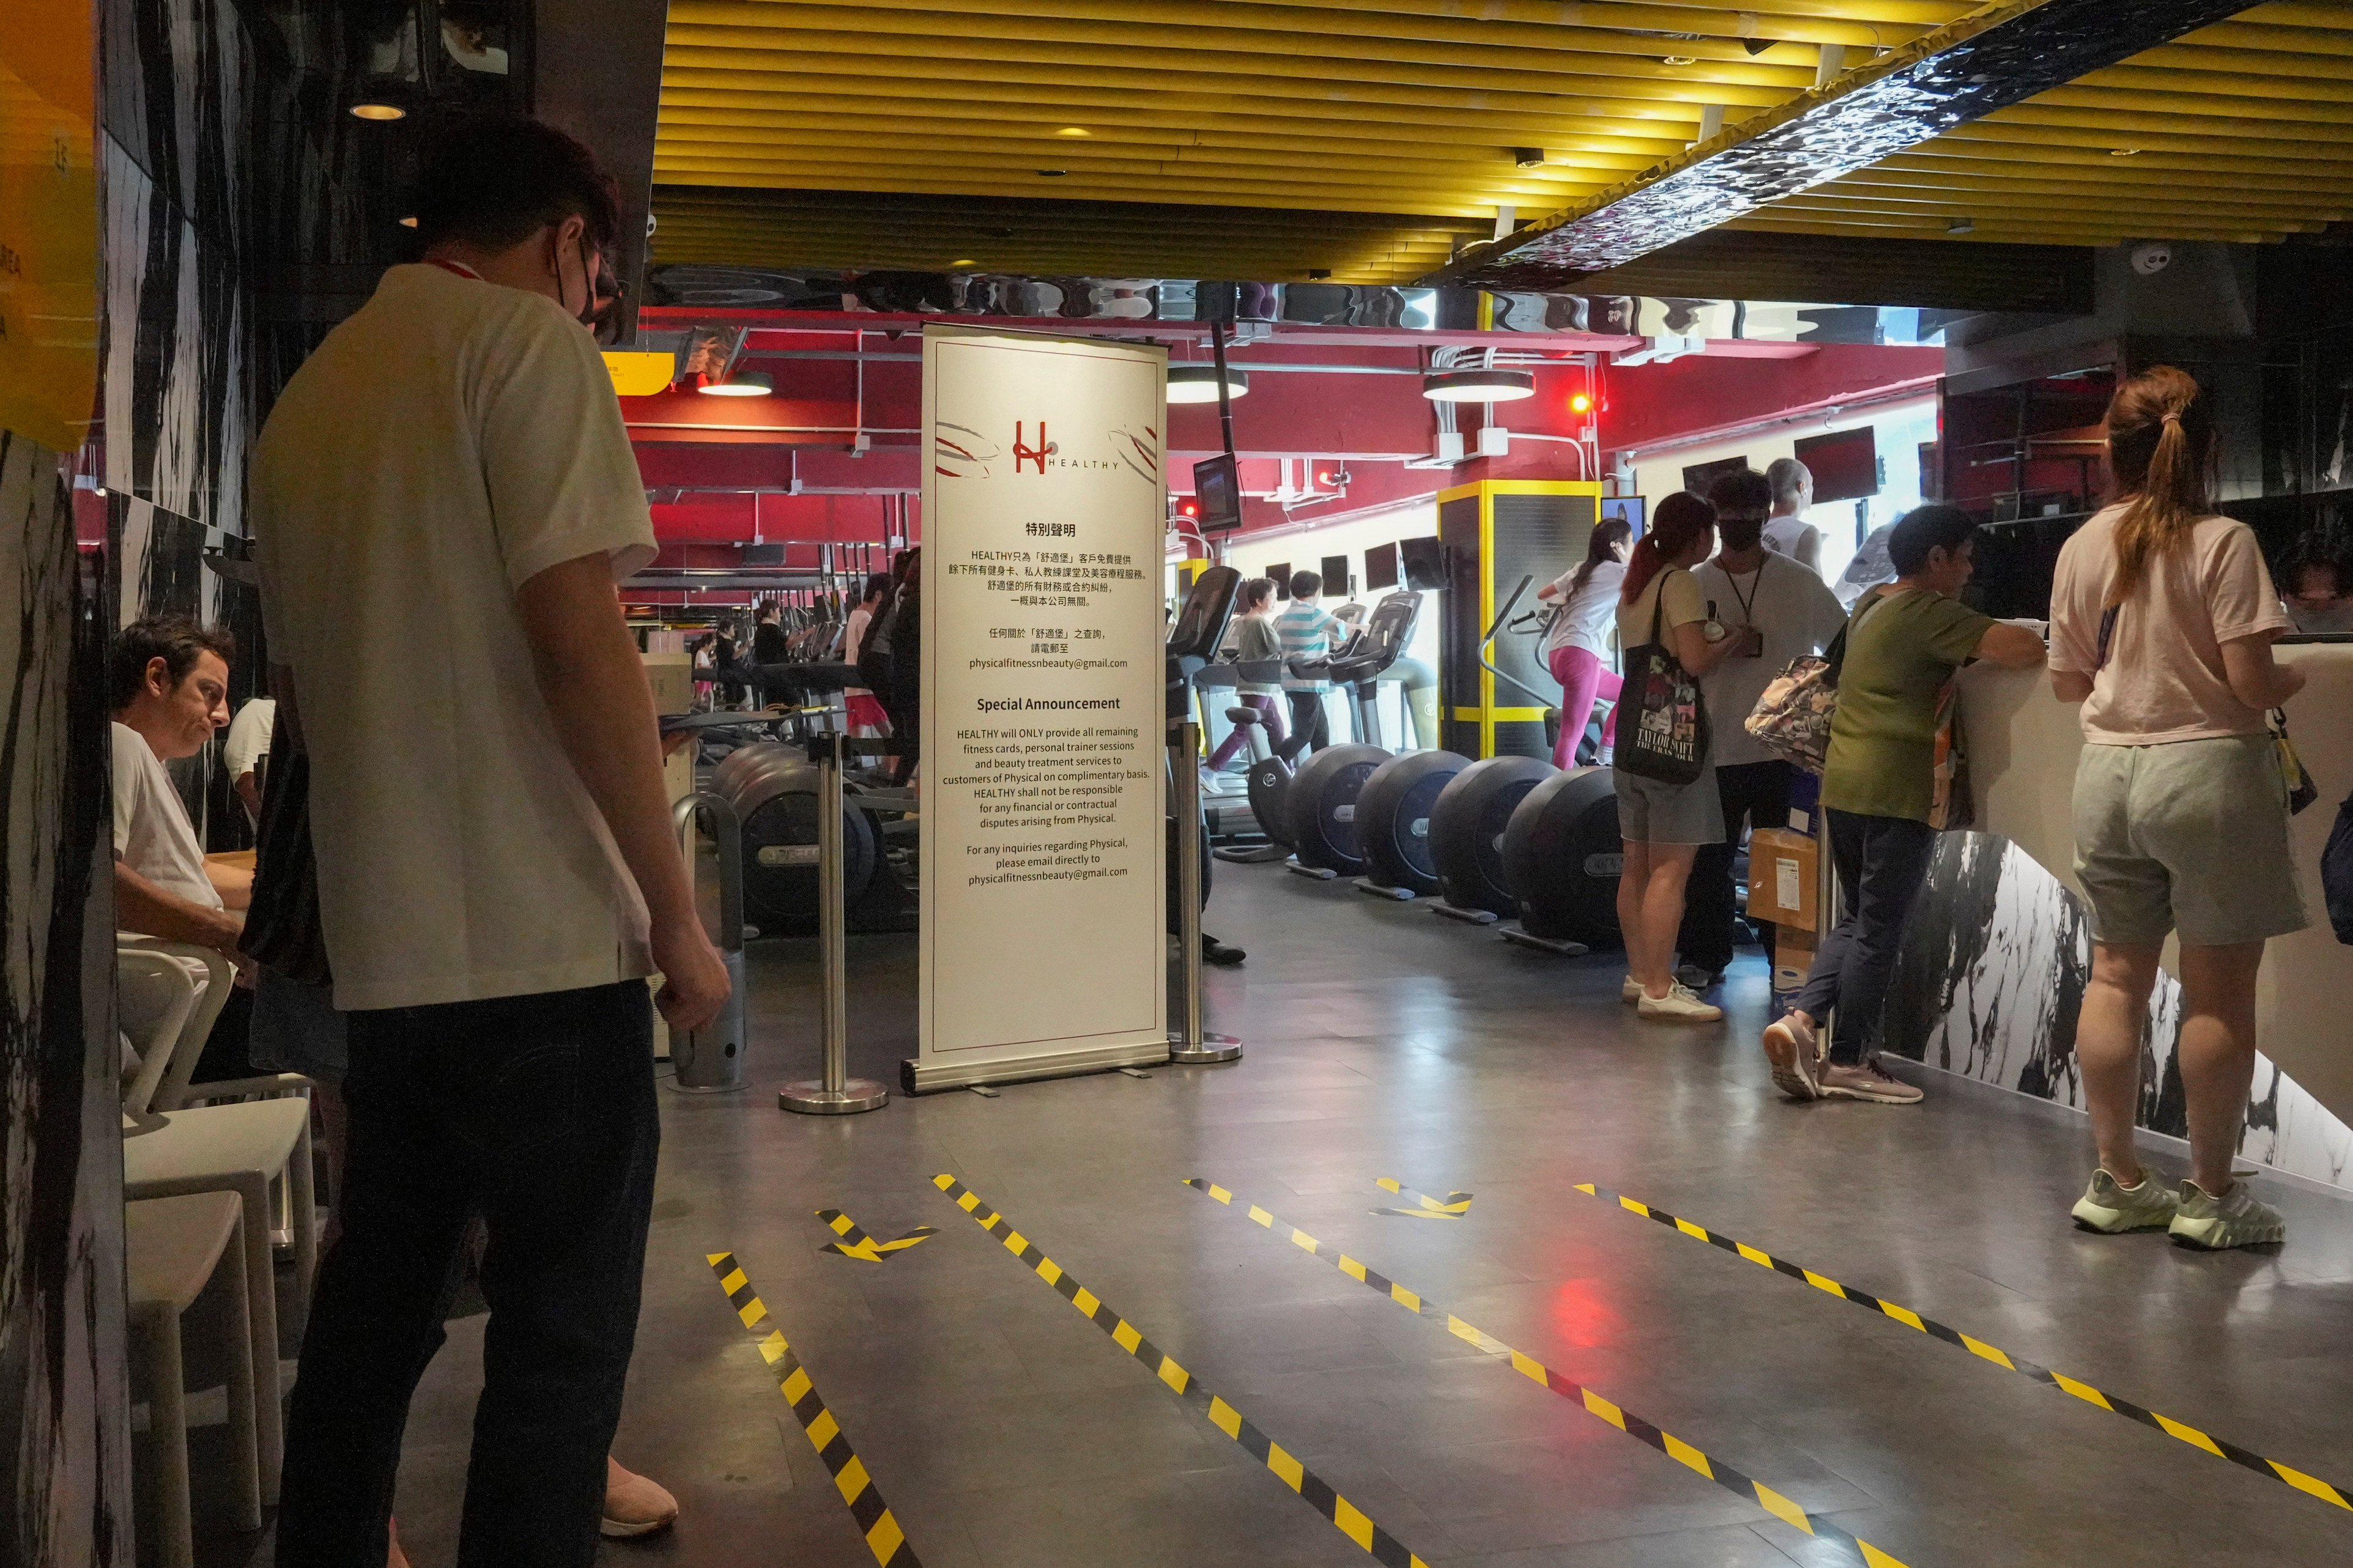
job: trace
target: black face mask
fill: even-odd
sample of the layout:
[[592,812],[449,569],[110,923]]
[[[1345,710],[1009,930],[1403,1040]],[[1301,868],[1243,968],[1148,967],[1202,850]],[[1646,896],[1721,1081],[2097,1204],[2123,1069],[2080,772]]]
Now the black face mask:
[[[611,253],[602,247],[592,246],[584,231],[575,251],[581,270],[584,288],[584,303],[575,318],[596,335],[603,338],[613,325],[623,293]],[[564,285],[559,272],[559,287]]]

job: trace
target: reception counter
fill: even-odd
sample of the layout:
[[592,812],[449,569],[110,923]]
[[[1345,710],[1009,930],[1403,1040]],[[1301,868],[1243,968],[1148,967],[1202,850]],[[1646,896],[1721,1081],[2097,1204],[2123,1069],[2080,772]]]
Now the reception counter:
[[[1940,849],[1892,999],[1888,1043],[1906,1056],[2064,1104],[2082,1105],[2073,1055],[2074,1016],[2089,966],[2088,930],[2073,888],[2071,792],[2082,739],[2076,707],[2055,700],[2045,674],[1975,666],[1963,674],[1962,711],[1978,831],[1949,837]],[[2353,1180],[2353,949],[2337,942],[2323,907],[2317,863],[2338,804],[2353,787],[2353,644],[2284,645],[2280,658],[2309,671],[2308,685],[2287,710],[2292,735],[2320,791],[2320,801],[2292,822],[2295,854],[2312,928],[2270,944],[2259,993],[2259,1067],[2242,1152],[2249,1159],[2338,1185]],[[2178,1137],[2186,1130],[2173,1059],[2179,994],[2168,980],[2153,1003],[2152,1052],[2158,1068],[2144,1092],[2143,1123]]]

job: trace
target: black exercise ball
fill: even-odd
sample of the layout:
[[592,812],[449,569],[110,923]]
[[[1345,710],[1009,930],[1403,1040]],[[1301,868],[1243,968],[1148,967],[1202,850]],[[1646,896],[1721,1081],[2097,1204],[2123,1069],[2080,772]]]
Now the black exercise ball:
[[1470,763],[1469,759],[1448,751],[1407,752],[1379,765],[1366,780],[1356,802],[1356,825],[1358,841],[1374,882],[1426,896],[1440,890],[1431,837],[1431,812],[1445,786]]
[[1353,877],[1366,868],[1356,824],[1357,801],[1367,777],[1391,755],[1380,747],[1349,744],[1333,746],[1315,752],[1301,764],[1286,791],[1291,846],[1302,864]]
[[1432,809],[1430,838],[1434,862],[1446,902],[1461,909],[1484,909],[1501,917],[1517,914],[1517,907],[1507,883],[1501,843],[1512,813],[1533,787],[1559,771],[1542,759],[1522,756],[1503,756],[1481,760],[1460,771],[1440,793]]
[[1506,882],[1513,890],[1522,928],[1533,935],[1599,945],[1620,940],[1616,901],[1623,851],[1611,769],[1583,766],[1546,779],[1525,794],[1506,825],[1502,849]]

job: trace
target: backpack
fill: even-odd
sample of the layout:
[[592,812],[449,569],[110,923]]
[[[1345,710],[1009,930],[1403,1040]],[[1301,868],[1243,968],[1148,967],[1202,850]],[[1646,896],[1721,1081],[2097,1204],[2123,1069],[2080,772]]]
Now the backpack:
[[1695,782],[1706,772],[1710,745],[1709,721],[1699,683],[1661,637],[1664,589],[1669,568],[1658,580],[1650,640],[1628,651],[1615,755],[1616,765],[1630,773],[1671,785],[1684,786]]

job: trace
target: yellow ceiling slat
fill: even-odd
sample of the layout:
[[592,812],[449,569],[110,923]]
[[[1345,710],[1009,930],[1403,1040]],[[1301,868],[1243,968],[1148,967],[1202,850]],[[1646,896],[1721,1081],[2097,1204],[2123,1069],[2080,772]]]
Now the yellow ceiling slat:
[[[2252,197],[2220,199],[2189,194],[2172,201],[2132,193],[2098,195],[2055,191],[2043,194],[2042,209],[2055,222],[2073,222],[2111,217],[2123,221],[2223,217],[2257,223],[2324,221],[2342,214],[2344,204]],[[1875,205],[1890,211],[1933,211],[1960,215],[1999,214],[2021,210],[2017,194],[1984,192],[1960,186],[1936,190],[1857,176],[1819,186],[1792,200],[1811,202],[1838,201]]]
[[1311,120],[1282,115],[1212,112],[1195,114],[1092,106],[1075,116],[1069,106],[1002,100],[969,101],[937,94],[922,95],[920,110],[895,111],[896,99],[877,100],[838,94],[776,94],[679,89],[667,96],[660,114],[662,126],[721,125],[755,132],[791,131],[807,122],[858,130],[879,124],[916,125],[950,139],[971,135],[978,125],[997,135],[1036,132],[1043,141],[1055,142],[1053,131],[1080,118],[1095,140],[1111,131],[1191,137],[1207,144],[1221,135],[1238,138],[1235,145],[1265,142],[1313,151],[1326,147],[1455,144],[1490,149],[1532,143],[1551,150],[1646,155],[1641,166],[1688,143],[1691,122],[1662,121],[1642,126],[1649,135],[1610,134],[1591,128],[1565,133],[1558,120],[1541,124],[1431,116],[1361,121]]
[[2233,191],[2271,193],[2292,197],[2332,197],[2353,193],[2353,170],[2342,170],[2328,177],[2297,176],[2261,169],[2236,172],[2179,158],[2171,167],[2163,155],[2138,157],[2124,171],[2105,166],[2105,154],[2095,154],[2080,162],[2062,158],[1974,159],[1949,153],[1921,153],[1884,161],[1862,173],[1910,177],[1913,183],[1937,187],[2000,189],[2021,196],[2046,189],[2065,189],[2079,184],[2085,189],[2110,192],[2200,193],[2204,180],[2182,177],[2229,175],[2228,184]]
[[[1288,27],[1316,37],[1340,26],[1365,26],[1400,36],[1430,36],[1448,41],[1470,38],[1472,26],[1523,47],[1547,47],[1531,41],[1543,34],[1600,30],[1649,36],[1664,43],[1704,38],[1781,40],[1870,47],[1893,47],[1968,12],[1970,4],[1940,0],[1922,5],[1895,0],[1761,0],[1738,6],[1628,4],[1607,0],[1567,5],[1546,0],[1478,0],[1474,11],[1461,0],[1285,0],[1282,5],[1239,4],[1214,8],[1239,13],[1233,26]],[[1136,10],[1119,8],[1118,0],[1082,7],[1065,0],[991,0],[987,12],[1021,16],[1062,16],[1107,11],[1135,21]],[[860,0],[860,10],[944,12],[942,0]],[[1152,1],[1151,20],[1169,15],[1172,25],[1193,7]],[[763,0],[741,9],[770,12],[786,7]],[[678,0],[670,11],[675,19],[688,3],[701,8],[701,0]],[[972,9],[960,6],[952,14],[960,22]],[[1331,20],[1334,12],[1345,14],[1343,23]]]
[[2353,29],[2353,18],[2341,4],[2316,3],[2274,3],[2258,5],[2239,14],[2232,20],[2242,23],[2346,31]]
[[[1283,50],[1348,48],[1367,51],[1357,58],[1474,59],[1491,54],[1600,53],[1656,61],[1669,53],[1744,68],[1798,68],[1810,80],[1818,65],[1819,48],[1781,41],[1754,54],[1734,37],[1660,37],[1657,34],[1553,22],[1535,24],[1455,16],[1400,16],[1349,5],[1344,26],[1313,4],[1234,4],[1228,0],[1153,0],[1149,21],[1186,48],[1250,48],[1253,35]],[[985,9],[941,10],[936,5],[856,4],[762,4],[745,0],[670,0],[670,37],[678,42],[713,42],[712,33],[757,28],[842,30],[933,37],[984,36],[1047,43],[1060,41],[1126,43],[1136,36],[1137,8],[1126,0],[993,0]],[[1905,41],[1926,29],[1887,26],[1873,42]],[[1428,47],[1418,55],[1385,52],[1417,44]]]
[[[2333,79],[2312,74],[2291,75],[2234,68],[2225,70],[2147,62],[2138,56],[2131,63],[2084,74],[2073,85],[2087,89],[2115,89],[2129,92],[2195,93],[2216,100],[2215,112],[2235,112],[2248,100],[2276,101],[2284,105],[2353,104],[2353,81],[2341,75]],[[2214,57],[2201,54],[2210,63]]]
[[2052,89],[2031,100],[2035,104],[2094,110],[2116,116],[2170,122],[2178,129],[2189,129],[2201,122],[2224,125],[2253,121],[2291,122],[2300,126],[2353,127],[2353,103],[2235,96],[2227,99],[2134,87],[2108,87],[2096,84],[2094,79],[2106,73],[2092,73],[2080,83]]
[[[980,118],[960,119],[872,114],[679,109],[664,112],[662,141],[725,140],[745,146],[803,145],[818,140],[853,143],[916,140],[934,146],[944,137],[965,145],[994,143],[1039,152],[1107,146],[1187,147],[1294,155],[1324,155],[1379,162],[1393,158],[1458,161],[1505,157],[1509,150],[1490,135],[1456,144],[1424,136],[1366,139],[1217,128],[1137,127],[1097,121],[1084,140],[1057,136],[1052,118],[1025,125]],[[1573,142],[1554,137],[1544,149],[1549,162],[1633,171],[1645,167],[1682,142],[1594,137]]]
[[[1617,69],[1590,74],[1319,58],[1313,75],[1302,75],[1296,53],[1236,53],[1082,45],[1062,45],[1050,54],[1009,40],[968,37],[937,41],[929,48],[881,54],[871,36],[813,33],[793,34],[791,47],[675,42],[666,50],[664,77],[698,69],[748,72],[766,69],[881,77],[905,72],[932,76],[973,76],[1058,86],[1080,70],[1121,80],[1240,95],[1362,102],[1416,101],[1477,110],[1495,99],[1524,100],[1528,108],[1565,96],[1593,103],[1641,108],[1661,102],[1767,108],[1795,95],[1796,88],[1690,79],[1688,72],[1664,71],[1651,78]],[[1341,100],[1334,89],[1345,85],[1361,96]],[[1561,57],[1614,63],[1616,57]]]
[[[2243,13],[2240,17],[2194,31],[2167,48],[2188,47],[2232,51],[2258,50],[2302,56],[2353,56],[2353,31],[2334,32],[2317,28],[2273,26],[2251,24]],[[2153,49],[2138,58],[2160,52]]]
[[[1543,190],[1605,187],[1623,177],[1616,169],[1564,163],[1523,170],[1498,154],[1470,164],[1456,159],[1353,159],[1333,156],[1278,162],[1224,148],[1151,148],[1097,144],[1060,150],[1050,163],[1071,175],[1189,172],[1198,175],[1226,172],[1243,178],[1280,174],[1311,184],[1324,178],[1378,184],[1413,176],[1447,181],[1464,177]],[[914,137],[871,137],[853,143],[808,138],[792,147],[754,148],[726,142],[664,136],[657,141],[655,168],[659,179],[674,170],[743,167],[786,173],[801,163],[868,164],[878,169],[922,169],[940,164],[936,143]],[[1027,144],[975,138],[958,143],[956,166],[988,166],[1035,182],[1040,156]]]
[[1974,148],[1995,146],[2031,151],[2047,147],[2072,156],[2091,152],[2104,157],[2114,155],[2121,146],[2137,153],[2168,153],[2242,157],[2288,169],[2343,158],[2342,142],[2289,137],[2256,137],[2211,133],[2199,134],[2151,130],[2126,130],[2105,125],[2088,129],[2073,123],[2073,111],[2033,111],[2031,119],[2006,118],[2018,110],[2005,110],[2003,119],[1989,117],[1958,127],[1913,151],[1949,145]]
[[1946,240],[1956,243],[1986,243],[2005,238],[2014,242],[2073,245],[2106,245],[2147,238],[2200,239],[2228,243],[2258,244],[2275,239],[2281,236],[2256,226],[2198,226],[2158,230],[2084,225],[2046,225],[2013,219],[1982,223],[1970,235],[1951,235],[1941,219],[1804,210],[1800,205],[1785,214],[1781,204],[1774,205],[1767,218],[1752,214],[1725,226],[1799,232]]
[[[1230,113],[1238,107],[1232,95],[1193,91],[1155,94],[1147,88],[1104,85],[1094,79],[1056,87],[1018,82],[959,80],[944,75],[871,78],[859,83],[860,89],[885,100],[913,100],[927,103],[946,96],[979,102],[1000,99],[1053,106],[1083,121],[1085,105],[1150,108],[1162,114]],[[1510,111],[1493,110],[1479,117],[1501,136],[1508,134],[1536,146],[1552,131],[1586,131],[1647,136],[1671,132],[1687,141],[1696,131],[1696,105],[1644,106],[1636,113],[1574,111],[1559,107],[1528,112],[1514,106]],[[839,79],[783,73],[675,72],[665,70],[664,99],[682,101],[725,102],[785,104],[806,89],[839,91]],[[1352,112],[1374,111],[1392,123],[1430,122],[1459,126],[1465,111],[1449,103],[1396,103],[1360,107],[1333,99],[1265,98],[1247,106],[1250,113],[1290,115],[1312,124],[1345,122]]]

